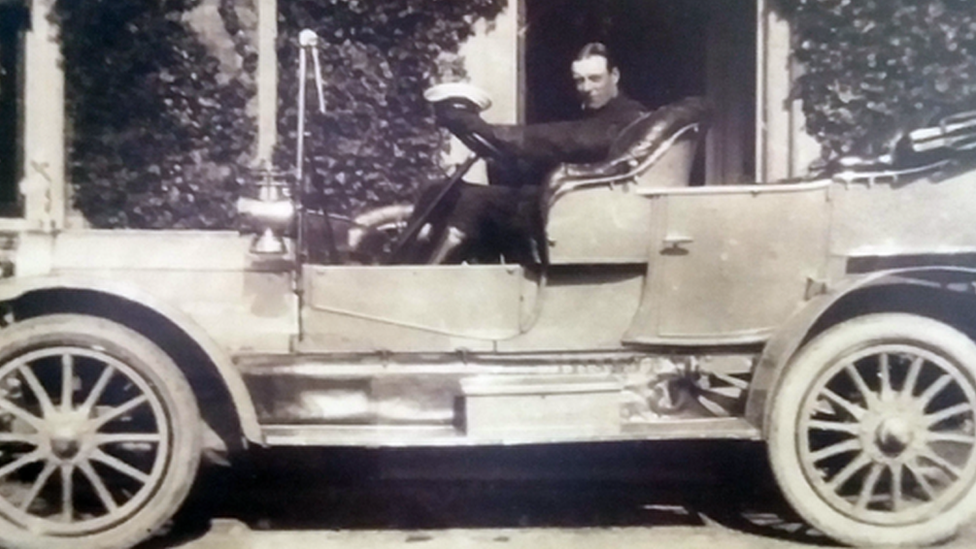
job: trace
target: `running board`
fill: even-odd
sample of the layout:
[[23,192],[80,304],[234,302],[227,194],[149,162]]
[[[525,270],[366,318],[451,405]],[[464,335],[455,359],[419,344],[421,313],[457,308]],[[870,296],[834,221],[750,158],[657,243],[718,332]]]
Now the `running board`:
[[262,435],[267,446],[395,448],[399,447],[488,446],[575,443],[646,440],[693,440],[712,439],[761,440],[760,430],[741,418],[707,418],[703,419],[666,420],[637,425],[624,425],[619,433],[581,436],[574,436],[570,433],[560,433],[560,437],[533,431],[520,434],[516,431],[479,436],[468,435],[452,426],[429,426],[273,425],[262,426]]

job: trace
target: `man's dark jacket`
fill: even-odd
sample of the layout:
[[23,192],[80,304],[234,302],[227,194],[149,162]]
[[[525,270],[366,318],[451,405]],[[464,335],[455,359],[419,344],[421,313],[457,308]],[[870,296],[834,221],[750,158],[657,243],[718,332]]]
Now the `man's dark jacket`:
[[455,131],[478,133],[497,145],[501,150],[509,155],[510,168],[514,168],[523,175],[518,182],[508,181],[511,177],[502,176],[500,181],[493,180],[493,184],[516,186],[539,183],[537,178],[561,163],[588,163],[606,160],[611,146],[622,130],[645,112],[645,108],[640,103],[621,94],[612,99],[600,109],[585,111],[580,119],[576,120],[526,125],[489,125],[473,112],[454,110],[444,113],[441,118],[445,126]]

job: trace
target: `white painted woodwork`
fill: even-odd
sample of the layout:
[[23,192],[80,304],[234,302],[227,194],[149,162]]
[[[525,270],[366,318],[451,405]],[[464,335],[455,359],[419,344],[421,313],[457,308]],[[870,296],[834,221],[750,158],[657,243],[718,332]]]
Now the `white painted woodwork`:
[[[463,44],[459,51],[469,82],[488,92],[494,105],[484,114],[484,119],[491,123],[505,124],[516,123],[521,120],[523,96],[522,89],[522,60],[521,41],[519,29],[522,0],[508,0],[507,7],[491,22],[477,21],[474,28],[474,35]],[[470,151],[457,139],[452,139],[448,160],[448,164],[460,164]],[[487,176],[483,162],[479,162],[465,179],[471,182],[487,183]]]
[[256,165],[271,167],[273,151],[277,140],[277,98],[278,64],[276,47],[277,29],[277,0],[256,0],[258,12],[258,56],[257,79],[258,111],[258,145],[256,157]]
[[65,215],[66,180],[65,175],[65,142],[64,73],[62,69],[58,29],[48,18],[54,0],[34,0],[31,12],[31,28],[25,35],[24,138],[24,179],[19,183],[25,202],[25,217],[29,226],[34,229],[55,230],[63,227]]
[[762,182],[773,182],[787,178],[801,176],[807,172],[810,164],[820,155],[819,144],[806,132],[801,100],[790,98],[791,87],[798,74],[797,67],[791,57],[791,32],[789,23],[776,13],[768,0],[759,0],[759,25],[757,55],[758,66],[757,115],[757,179]]

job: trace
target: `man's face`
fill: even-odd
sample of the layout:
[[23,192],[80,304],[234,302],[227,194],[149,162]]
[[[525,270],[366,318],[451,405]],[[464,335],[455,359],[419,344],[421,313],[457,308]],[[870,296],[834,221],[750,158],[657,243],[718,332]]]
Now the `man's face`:
[[594,55],[572,62],[572,71],[574,80],[583,108],[593,110],[601,108],[618,95],[619,72],[616,68],[608,70],[607,59],[600,55]]

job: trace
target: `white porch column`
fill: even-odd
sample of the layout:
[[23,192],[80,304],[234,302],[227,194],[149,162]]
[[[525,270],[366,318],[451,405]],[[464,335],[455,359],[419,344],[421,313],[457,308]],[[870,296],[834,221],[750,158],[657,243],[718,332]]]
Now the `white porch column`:
[[258,166],[271,167],[273,151],[277,141],[277,107],[278,63],[276,47],[277,29],[277,0],[257,0],[258,30],[258,64],[256,73],[258,108],[258,141],[255,161]]
[[[523,0],[509,0],[501,13],[491,22],[480,20],[476,22],[473,35],[459,48],[459,54],[464,60],[464,67],[471,83],[485,90],[492,98],[493,106],[483,114],[486,121],[497,124],[514,124],[523,120],[524,84],[521,25],[523,17]],[[469,151],[455,138],[452,143],[448,162],[461,163]],[[478,163],[465,179],[471,182],[488,183],[484,163]]]
[[520,90],[522,57],[520,49],[521,36],[519,31],[520,23],[521,0],[508,0],[507,5],[501,13],[491,22],[480,20],[475,24],[474,33],[460,48],[459,53],[464,59],[464,65],[472,84],[484,89],[492,97],[493,105],[484,115],[485,120],[492,123],[505,124],[518,123],[520,115]]
[[48,20],[54,0],[34,0],[30,14],[31,26],[25,37],[24,124],[24,177],[20,184],[20,191],[24,197],[26,223],[33,229],[54,230],[64,227],[66,202],[64,73],[61,64],[59,29]]
[[806,132],[801,100],[790,100],[791,87],[797,75],[791,56],[791,30],[788,22],[778,15],[770,6],[768,0],[758,0],[759,33],[757,53],[758,57],[757,130],[756,162],[759,179],[763,182],[770,182],[785,178],[803,175],[811,164],[820,154],[819,144]]

